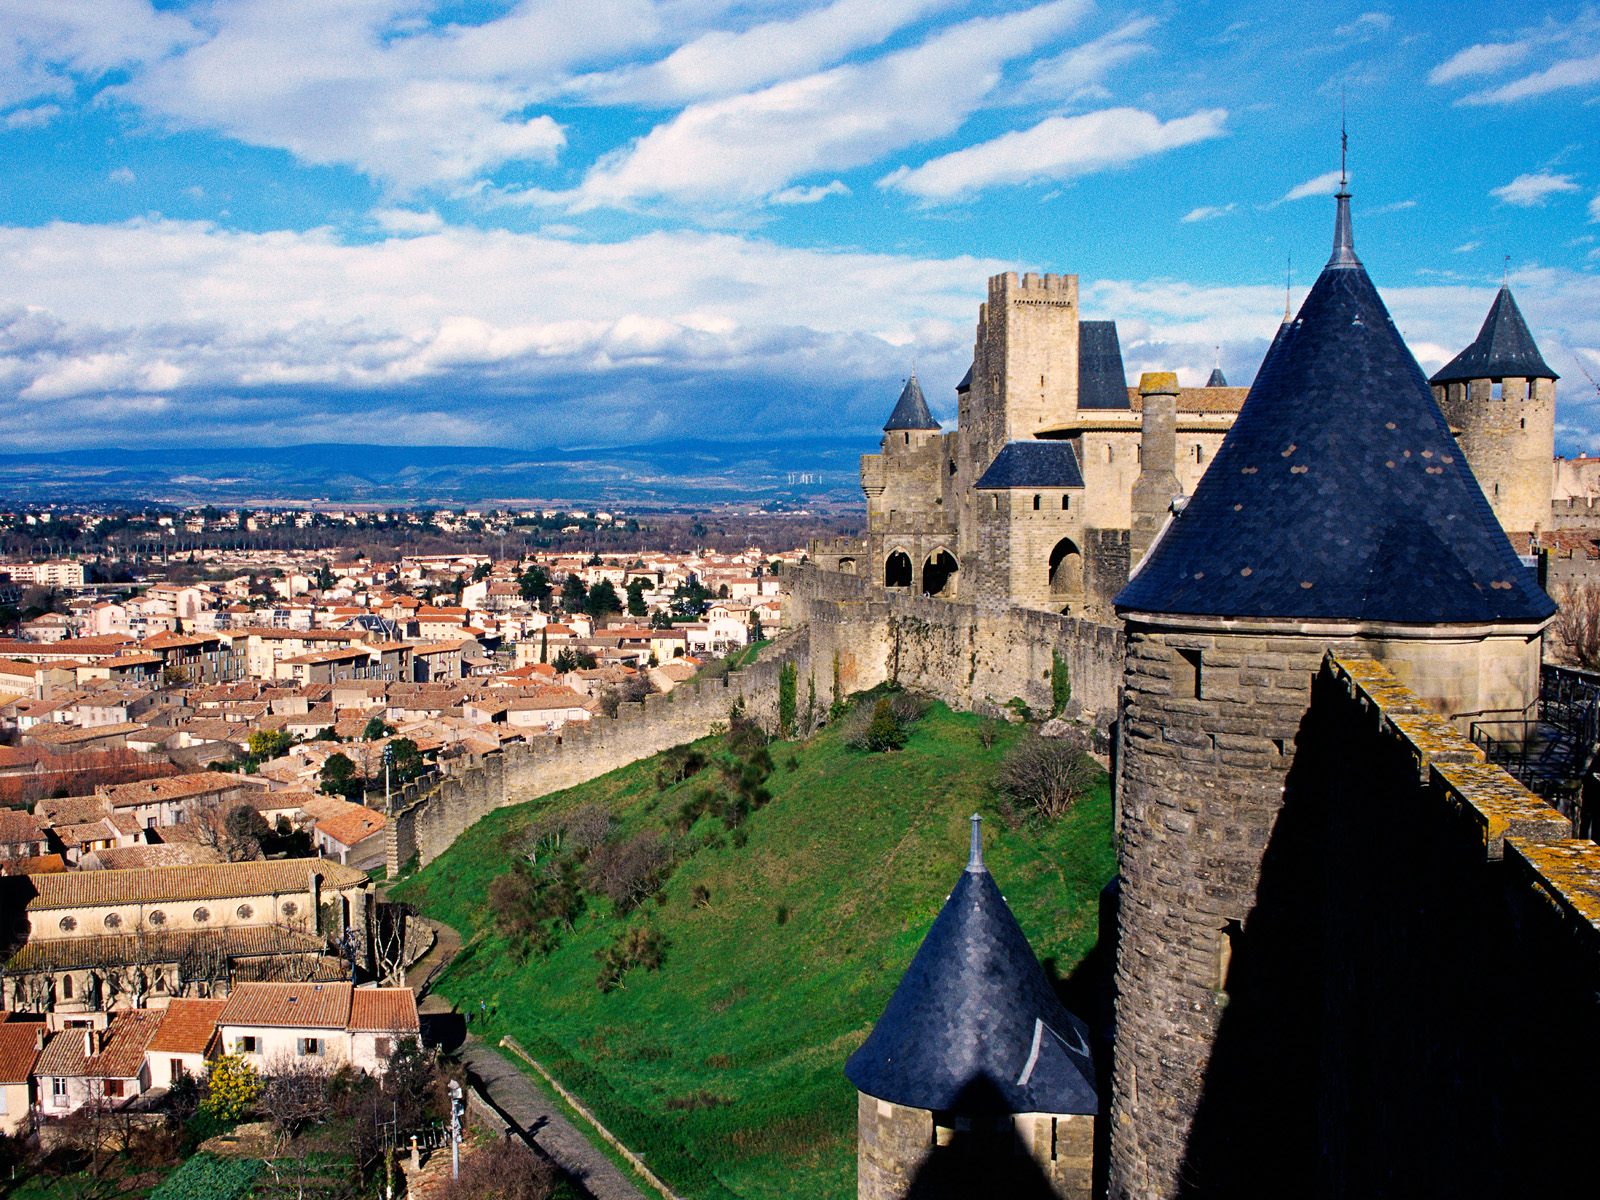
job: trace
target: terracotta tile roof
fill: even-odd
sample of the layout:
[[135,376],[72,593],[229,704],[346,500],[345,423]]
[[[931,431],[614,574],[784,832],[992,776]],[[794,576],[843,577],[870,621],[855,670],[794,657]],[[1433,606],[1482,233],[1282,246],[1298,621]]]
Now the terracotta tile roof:
[[24,809],[0,809],[0,844],[9,844],[44,841],[44,831],[35,817]]
[[382,814],[359,805],[352,804],[349,809],[327,820],[319,820],[316,825],[317,831],[346,847],[351,847],[382,830],[386,824],[386,817]]
[[139,1074],[144,1064],[144,1052],[159,1026],[162,1014],[152,1010],[124,1010],[116,1014],[102,1036],[99,1053],[86,1055],[86,1029],[66,1029],[52,1036],[39,1056],[35,1071],[39,1076],[106,1078],[133,1078]]
[[347,982],[333,983],[247,983],[236,986],[228,998],[218,1021],[219,1025],[327,1028],[346,1029],[350,1018],[352,985]]
[[124,738],[145,732],[147,726],[137,723],[124,723],[115,725],[84,728],[60,724],[33,727],[23,735],[31,742],[49,745],[70,745],[116,737]]
[[0,1024],[0,1083],[17,1083],[27,1081],[33,1073],[38,1054],[38,1036],[44,1028],[43,1023],[17,1020],[8,1020]]
[[35,912],[65,907],[216,900],[239,896],[262,896],[306,891],[311,872],[322,876],[324,888],[340,888],[367,882],[365,873],[328,860],[288,859],[284,860],[85,872],[36,880],[37,894],[27,903],[27,911]]
[[4,965],[7,971],[62,970],[108,965],[180,963],[187,959],[206,958],[210,960],[317,954],[325,947],[323,939],[277,926],[264,925],[218,929],[89,936],[30,940]]
[[146,1048],[151,1052],[204,1054],[216,1030],[217,1021],[227,1001],[222,999],[181,998],[172,1000],[165,1011],[157,1031]]
[[9,860],[0,864],[0,873],[11,875],[36,875],[66,872],[67,867],[62,855],[54,853]]
[[194,842],[168,842],[160,844],[111,847],[91,852],[92,863],[81,864],[82,869],[99,869],[120,870],[224,862],[227,857],[215,848]]
[[414,992],[410,988],[400,987],[382,988],[357,988],[353,994],[348,1026],[352,1030],[419,1033],[420,1025]]
[[247,777],[213,770],[148,780],[106,786],[99,792],[108,798],[114,807],[135,807],[143,804],[192,798],[220,791],[253,786]]

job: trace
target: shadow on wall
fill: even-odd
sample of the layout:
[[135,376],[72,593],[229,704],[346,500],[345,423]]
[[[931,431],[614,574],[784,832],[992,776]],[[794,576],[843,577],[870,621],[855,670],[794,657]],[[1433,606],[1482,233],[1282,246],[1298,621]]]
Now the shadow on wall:
[[1007,1200],[1058,1200],[1058,1194],[1017,1133],[999,1089],[985,1076],[968,1083],[961,1093],[956,1111],[935,1115],[938,1142],[913,1176],[903,1200],[974,1200],[979,1197],[1003,1197]]
[[1259,1196],[1451,1198],[1594,1194],[1595,1183],[1586,1148],[1594,1137],[1593,1081],[1600,1075],[1600,1011],[1594,938],[1553,943],[1540,932],[1559,925],[1552,906],[1514,902],[1527,890],[1508,887],[1507,861],[1487,855],[1480,826],[1452,808],[1438,783],[1421,780],[1411,748],[1359,705],[1325,668],[1314,683],[1312,704],[1300,729],[1282,808],[1266,844],[1255,908],[1228,931],[1231,951],[1217,997],[1225,1006],[1190,1131],[1178,1194],[1186,1199]]

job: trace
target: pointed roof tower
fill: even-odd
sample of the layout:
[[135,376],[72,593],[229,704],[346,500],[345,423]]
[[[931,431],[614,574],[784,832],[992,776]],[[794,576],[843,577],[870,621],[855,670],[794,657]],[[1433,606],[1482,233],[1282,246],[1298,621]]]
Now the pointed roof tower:
[[916,430],[936,431],[941,427],[932,417],[914,371],[906,383],[884,429],[885,432]]
[[1445,384],[1480,379],[1535,378],[1554,380],[1559,378],[1546,364],[1508,287],[1503,284],[1475,341],[1432,377],[1431,384]]
[[1219,365],[1213,369],[1205,386],[1209,388],[1224,387],[1228,386],[1226,379]]
[[1060,1004],[1040,965],[982,859],[980,818],[973,816],[970,860],[869,1037],[847,1062],[846,1075],[861,1092],[899,1105],[932,1110],[961,1110],[975,1103],[1013,1113],[1085,1114],[1099,1111],[1087,1027]]
[[1115,601],[1124,610],[1204,616],[1351,620],[1422,624],[1543,621],[1556,609],[1517,558],[1440,413],[1424,378],[1354,250],[1347,188],[1340,187],[1332,255],[1293,323],[1280,328],[1230,432],[1189,502]]

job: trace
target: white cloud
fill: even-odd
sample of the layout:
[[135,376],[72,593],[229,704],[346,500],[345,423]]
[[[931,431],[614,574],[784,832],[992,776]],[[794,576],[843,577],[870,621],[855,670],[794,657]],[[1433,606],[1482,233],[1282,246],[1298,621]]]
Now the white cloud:
[[1454,247],[1451,253],[1462,254],[1470,253],[1479,249],[1482,244],[1480,241],[1470,241]]
[[1467,96],[1460,102],[1473,105],[1504,104],[1541,96],[1561,90],[1600,83],[1600,53],[1583,57],[1564,60],[1545,69],[1500,86]]
[[823,68],[862,48],[875,45],[921,16],[953,6],[956,0],[835,0],[833,4],[790,19],[766,22],[742,31],[711,30],[684,44],[660,61],[576,77],[566,88],[586,101],[615,104],[670,105],[745,91]]
[[387,208],[374,211],[371,215],[378,227],[386,232],[401,234],[422,234],[436,232],[444,228],[444,221],[435,211],[398,208]]
[[841,66],[750,93],[693,105],[591,169],[575,195],[562,197],[582,209],[662,197],[697,203],[758,200],[815,171],[836,171],[867,164],[888,152],[953,132],[1000,81],[1002,65],[1058,35],[1082,13],[1082,0],[1056,0],[999,17],[972,19],[934,34],[917,46],[863,63]]
[[123,166],[115,168],[108,172],[107,179],[111,182],[123,185],[132,185],[136,180],[136,175],[130,168]]
[[1271,202],[1273,206],[1306,198],[1336,194],[1339,187],[1342,175],[1342,171],[1332,170],[1307,180],[1293,187],[1275,201]]
[[1049,180],[1065,180],[1132,163],[1139,159],[1224,134],[1225,110],[1208,110],[1163,123],[1151,113],[1129,108],[1116,108],[1074,117],[1050,117],[1027,130],[1015,131],[931,160],[915,168],[903,167],[880,180],[880,186],[898,189],[926,199],[944,200],[970,195],[991,186]]
[[1417,207],[1418,202],[1414,199],[1406,199],[1379,206],[1363,212],[1363,216],[1373,216],[1384,215],[1407,210]]
[[1436,86],[1479,75],[1495,73],[1525,59],[1534,47],[1530,40],[1516,42],[1476,44],[1461,51],[1437,66],[1429,73],[1428,82]]
[[1552,196],[1580,191],[1579,186],[1570,175],[1556,174],[1549,171],[1521,174],[1507,184],[1490,190],[1490,195],[1506,204],[1519,207],[1543,206]]
[[1588,206],[1588,212],[1590,221],[1595,222],[1600,222],[1600,192],[1597,192],[1595,196],[1590,199]]
[[1021,102],[1070,100],[1107,95],[1103,82],[1128,62],[1153,51],[1154,47],[1143,38],[1159,24],[1154,18],[1139,18],[1126,23],[1106,35],[1034,64],[1028,70],[1026,79],[1013,95]]
[[40,104],[32,107],[18,109],[7,114],[4,119],[4,126],[8,129],[26,129],[43,127],[61,113],[61,107],[55,104]]
[[825,185],[805,187],[790,187],[773,194],[770,198],[772,203],[783,205],[807,205],[816,203],[830,196],[851,194],[849,187],[839,180],[834,180]]
[[1392,28],[1394,19],[1390,13],[1380,11],[1364,12],[1350,22],[1335,29],[1335,36],[1342,39],[1354,41],[1365,41],[1382,34]]
[[197,33],[187,19],[178,14],[154,11],[140,0],[0,0],[0,107],[40,97],[70,97],[77,79],[96,81],[110,71],[150,62],[196,39]]
[[1213,220],[1233,213],[1238,207],[1237,203],[1232,202],[1221,206],[1202,206],[1192,209],[1181,218],[1181,223],[1192,223]]

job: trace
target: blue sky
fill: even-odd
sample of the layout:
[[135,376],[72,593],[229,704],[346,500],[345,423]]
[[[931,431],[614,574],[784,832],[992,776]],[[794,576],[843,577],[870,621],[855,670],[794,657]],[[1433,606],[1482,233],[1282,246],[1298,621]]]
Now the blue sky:
[[1129,373],[1160,367],[1199,383],[1218,354],[1231,382],[1248,382],[1282,311],[1287,261],[1297,302],[1328,253],[1342,98],[1347,106],[1358,248],[1425,369],[1439,366],[1474,336],[1504,271],[1561,381],[1559,448],[1600,450],[1600,328],[1600,8],[1587,4],[1407,3],[955,3],[950,0],[512,0],[437,4],[418,0],[0,0],[0,404],[15,448],[362,441],[540,446],[618,444],[664,438],[873,434],[914,363],[938,416],[951,417],[987,275],[1007,268],[1078,273],[1086,315],[1118,319]]

